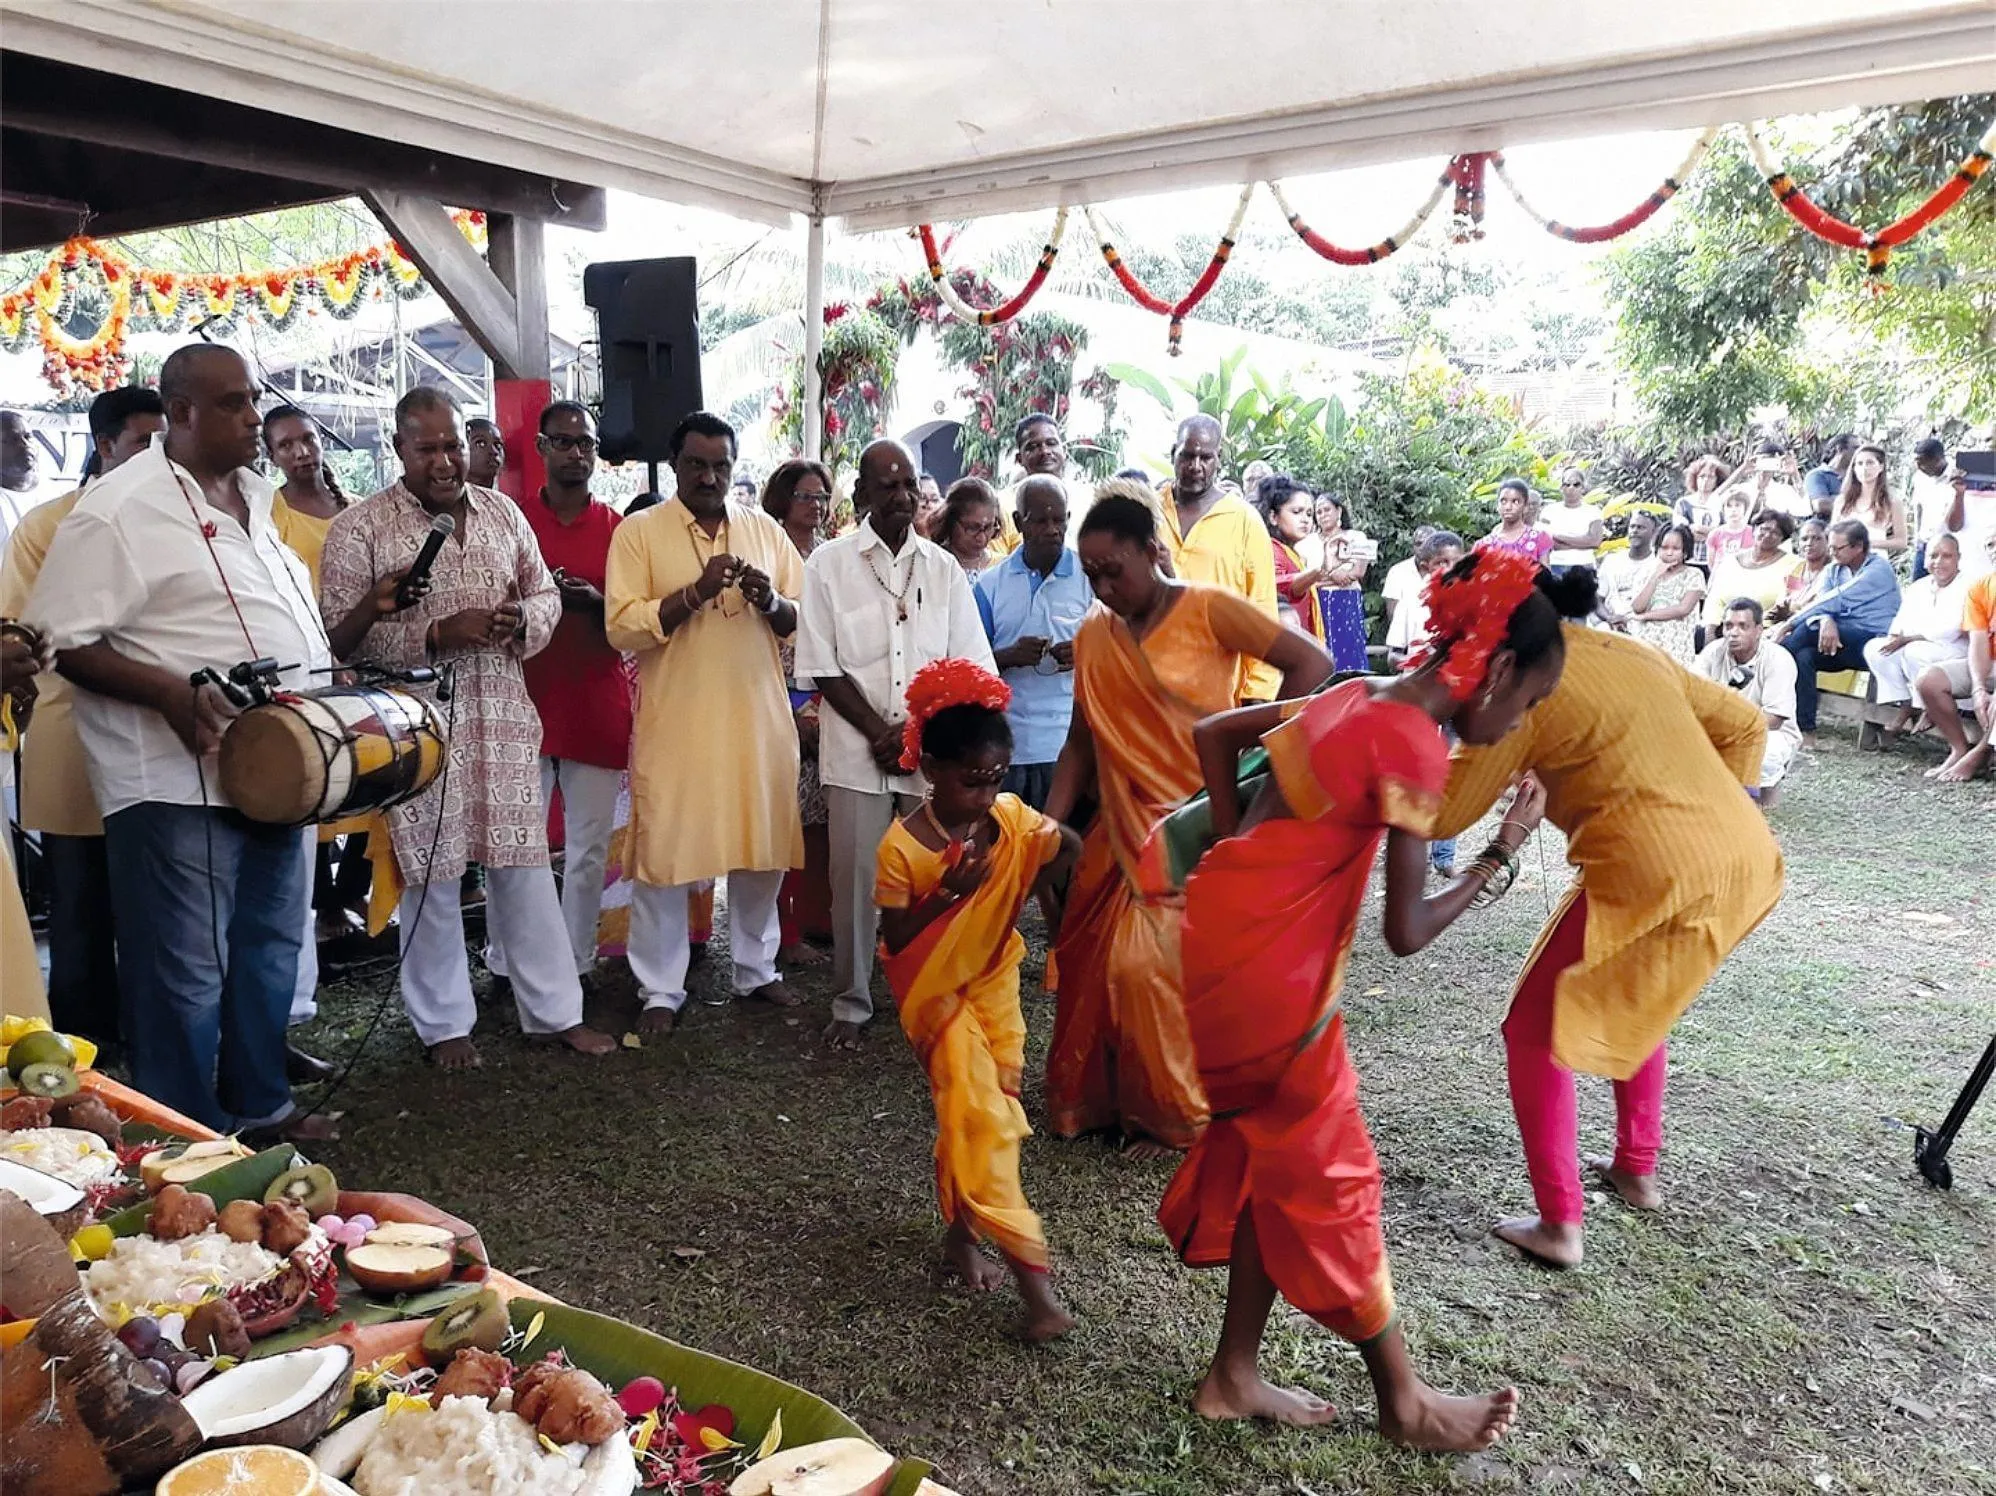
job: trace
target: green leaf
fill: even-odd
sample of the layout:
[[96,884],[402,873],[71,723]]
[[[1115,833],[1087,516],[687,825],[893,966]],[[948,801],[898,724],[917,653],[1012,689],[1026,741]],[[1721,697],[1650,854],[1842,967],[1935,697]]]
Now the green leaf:
[[1103,369],[1111,378],[1140,390],[1153,398],[1169,412],[1174,409],[1174,398],[1161,380],[1147,371],[1131,364],[1118,362],[1103,365]]
[[[260,1200],[272,1182],[301,1161],[296,1148],[289,1144],[281,1144],[212,1171],[186,1186],[192,1192],[205,1195],[218,1206],[240,1199]],[[153,1212],[155,1201],[147,1200],[107,1217],[103,1222],[119,1237],[135,1236],[143,1231]]]

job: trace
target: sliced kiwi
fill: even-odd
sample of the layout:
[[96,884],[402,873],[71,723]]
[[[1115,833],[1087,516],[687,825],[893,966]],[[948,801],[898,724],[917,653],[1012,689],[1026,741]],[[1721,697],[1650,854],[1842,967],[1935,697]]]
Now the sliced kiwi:
[[460,1351],[473,1348],[496,1353],[510,1330],[510,1321],[506,1307],[496,1290],[487,1288],[461,1299],[440,1312],[425,1329],[422,1340],[425,1357],[432,1366],[439,1367]]
[[339,1187],[331,1170],[324,1165],[297,1165],[277,1177],[267,1189],[263,1197],[266,1204],[286,1203],[302,1207],[314,1219],[331,1213],[338,1207]]
[[25,1094],[47,1098],[59,1098],[74,1094],[80,1089],[80,1082],[72,1069],[60,1063],[35,1063],[23,1067],[17,1077],[20,1088]]
[[22,1035],[7,1050],[7,1068],[17,1081],[30,1065],[51,1064],[63,1067],[73,1067],[76,1060],[75,1050],[64,1036],[48,1030],[33,1030]]

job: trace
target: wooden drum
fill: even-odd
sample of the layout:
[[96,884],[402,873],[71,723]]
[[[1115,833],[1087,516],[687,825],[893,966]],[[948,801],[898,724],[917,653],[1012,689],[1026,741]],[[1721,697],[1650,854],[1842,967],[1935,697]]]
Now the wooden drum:
[[333,688],[288,695],[240,714],[225,734],[220,751],[219,782],[230,803],[251,820],[282,825],[332,822],[394,806],[422,792],[441,772],[448,746],[442,721],[432,703],[408,693],[379,687]]

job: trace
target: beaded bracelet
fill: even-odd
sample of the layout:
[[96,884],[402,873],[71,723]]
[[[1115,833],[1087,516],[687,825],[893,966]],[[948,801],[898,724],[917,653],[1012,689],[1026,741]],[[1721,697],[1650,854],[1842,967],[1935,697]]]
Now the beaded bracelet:
[[1519,866],[1516,854],[1499,842],[1494,841],[1470,864],[1469,873],[1482,875],[1484,886],[1473,898],[1470,905],[1471,910],[1485,908],[1496,901],[1509,891],[1515,880]]

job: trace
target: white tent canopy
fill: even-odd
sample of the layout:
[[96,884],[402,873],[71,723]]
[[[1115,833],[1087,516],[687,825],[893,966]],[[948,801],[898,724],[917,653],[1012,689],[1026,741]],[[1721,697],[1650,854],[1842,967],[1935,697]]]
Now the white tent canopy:
[[4,46],[515,168],[779,222],[793,212],[875,228],[1584,135],[1687,126],[1976,91],[1996,83],[1996,0],[1680,0],[1670,5],[1614,0],[1022,0],[417,0],[0,0]]

